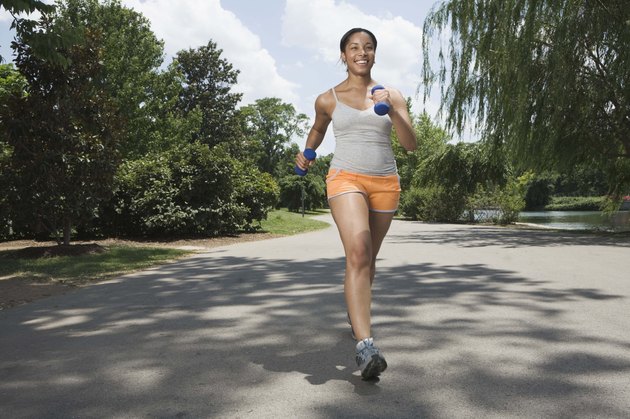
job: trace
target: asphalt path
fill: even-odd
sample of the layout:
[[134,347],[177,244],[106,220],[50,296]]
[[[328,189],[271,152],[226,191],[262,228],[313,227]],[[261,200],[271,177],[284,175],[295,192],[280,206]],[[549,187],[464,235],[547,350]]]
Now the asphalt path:
[[630,418],[630,239],[610,237],[539,230],[395,221],[380,253],[373,293],[373,333],[390,366],[379,381],[364,382],[357,371],[343,297],[344,257],[335,227],[296,236],[218,247],[173,263],[0,312],[0,417],[7,418],[428,418]]

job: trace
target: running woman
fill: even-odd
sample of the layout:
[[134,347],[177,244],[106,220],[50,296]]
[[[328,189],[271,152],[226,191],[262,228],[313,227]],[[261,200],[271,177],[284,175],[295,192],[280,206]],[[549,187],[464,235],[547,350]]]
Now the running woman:
[[[355,349],[357,364],[364,379],[378,377],[387,367],[386,360],[374,342],[371,333],[371,289],[375,274],[375,263],[378,252],[397,209],[401,190],[390,139],[392,125],[395,130],[400,143],[407,151],[416,150],[417,143],[405,100],[400,91],[387,86],[371,93],[372,88],[378,84],[371,76],[371,70],[375,63],[377,40],[373,33],[364,28],[353,28],[344,34],[340,42],[340,57],[347,70],[347,78],[331,89],[319,95],[315,102],[315,121],[307,137],[305,148],[318,149],[332,120],[336,143],[334,156],[326,179],[328,202],[344,248],[346,263],[344,290],[349,320],[353,334],[358,342]],[[299,153],[296,157],[296,165],[305,171],[314,163]],[[372,108],[380,101],[389,105],[389,112],[383,116],[377,115]]]

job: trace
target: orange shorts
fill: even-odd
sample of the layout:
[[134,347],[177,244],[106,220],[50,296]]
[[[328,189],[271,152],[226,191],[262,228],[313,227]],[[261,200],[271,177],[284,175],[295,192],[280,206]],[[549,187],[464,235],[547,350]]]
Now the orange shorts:
[[397,174],[384,176],[374,176],[350,172],[340,169],[330,169],[326,177],[327,194],[328,200],[341,195],[349,193],[362,193],[367,199],[370,211],[377,212],[392,213],[397,211],[401,191],[399,177]]

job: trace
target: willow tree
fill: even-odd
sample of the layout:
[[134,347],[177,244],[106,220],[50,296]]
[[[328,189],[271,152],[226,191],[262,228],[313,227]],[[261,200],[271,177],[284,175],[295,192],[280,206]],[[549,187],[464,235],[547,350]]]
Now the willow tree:
[[[432,84],[437,83],[441,88],[442,107],[449,128],[461,134],[467,126],[475,126],[483,139],[507,151],[518,166],[525,168],[566,170],[579,165],[600,166],[609,172],[610,191],[612,195],[627,194],[630,184],[630,15],[627,0],[450,0],[437,4],[424,22],[423,38],[425,97],[430,94]],[[432,49],[439,49],[439,62],[430,62]],[[442,33],[450,35],[447,43],[440,38]]]

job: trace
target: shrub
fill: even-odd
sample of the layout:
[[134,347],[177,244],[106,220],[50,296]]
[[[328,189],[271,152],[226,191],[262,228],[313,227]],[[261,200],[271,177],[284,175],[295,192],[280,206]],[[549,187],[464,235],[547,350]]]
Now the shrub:
[[[280,189],[277,183],[269,173],[261,173],[256,170],[252,171],[243,167],[239,167],[238,173],[241,175],[236,183],[235,192],[235,201],[241,206],[246,209],[243,228],[247,230],[251,230],[255,229],[254,222],[266,219],[269,210],[273,208],[278,201],[280,193]],[[255,228],[259,228],[258,224]]]
[[439,222],[456,222],[460,220],[466,204],[465,196],[455,189],[448,189],[441,186],[432,186],[428,187],[413,187],[402,193],[400,210],[404,216],[416,220]]
[[523,197],[525,190],[525,185],[514,180],[510,180],[504,187],[494,186],[487,188],[480,188],[474,195],[469,198],[467,212],[469,221],[485,223],[489,222],[503,225],[517,222],[519,214],[525,206],[525,201]]
[[257,169],[245,168],[244,164],[234,159],[220,146],[209,149],[207,145],[195,143],[139,160],[124,162],[117,175],[114,200],[103,211],[103,222],[108,232],[120,235],[160,236],[167,235],[230,235],[250,226],[253,221],[263,219],[277,199],[277,187],[269,175],[261,175]]
[[552,211],[600,211],[605,202],[605,197],[553,197],[550,204],[545,207],[545,210]]

